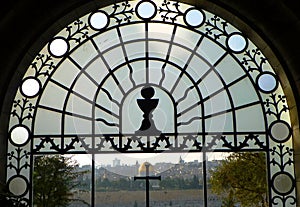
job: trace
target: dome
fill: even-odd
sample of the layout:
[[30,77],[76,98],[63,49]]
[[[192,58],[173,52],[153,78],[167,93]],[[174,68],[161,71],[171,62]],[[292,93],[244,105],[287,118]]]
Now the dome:
[[148,162],[143,162],[140,166],[138,170],[139,174],[141,175],[145,175],[146,173],[146,167],[148,164],[149,168],[149,173],[150,175],[153,174],[154,170],[154,168],[152,164]]

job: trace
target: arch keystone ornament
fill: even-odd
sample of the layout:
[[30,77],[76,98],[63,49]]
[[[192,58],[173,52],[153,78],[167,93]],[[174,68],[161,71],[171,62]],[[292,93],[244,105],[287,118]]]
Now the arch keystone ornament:
[[[97,154],[122,153],[172,153],[200,153],[203,158],[203,206],[208,207],[208,191],[206,158],[208,153],[217,152],[265,152],[267,160],[268,200],[271,207],[296,207],[296,196],[293,154],[293,141],[289,110],[281,84],[275,72],[265,56],[247,36],[229,22],[202,8],[174,1],[163,0],[153,1],[144,1],[125,1],[102,8],[97,8],[66,26],[49,41],[36,56],[25,72],[12,104],[8,132],[7,182],[11,192],[15,194],[18,201],[26,206],[33,206],[32,177],[34,156],[46,154],[89,154],[93,159]],[[95,163],[92,167],[91,198],[90,205],[95,207]]]

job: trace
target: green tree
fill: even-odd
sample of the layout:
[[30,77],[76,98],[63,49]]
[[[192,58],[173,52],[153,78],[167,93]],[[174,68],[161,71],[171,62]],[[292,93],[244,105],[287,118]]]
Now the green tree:
[[268,206],[267,195],[268,188],[267,186],[266,173],[265,154],[261,153],[243,152],[245,153],[234,153],[227,157],[215,170],[211,171],[211,176],[210,181],[212,192],[223,197],[223,206],[227,206],[234,207],[233,203],[240,203],[242,207],[264,207]]
[[72,190],[80,185],[80,181],[79,183],[78,178],[79,177],[87,172],[80,172],[76,171],[78,164],[69,157],[65,157],[60,155],[48,156],[42,156],[36,157],[34,162],[33,181],[33,200],[34,204],[38,207],[63,207],[67,206],[71,201],[75,201],[77,199],[73,199],[73,195]]

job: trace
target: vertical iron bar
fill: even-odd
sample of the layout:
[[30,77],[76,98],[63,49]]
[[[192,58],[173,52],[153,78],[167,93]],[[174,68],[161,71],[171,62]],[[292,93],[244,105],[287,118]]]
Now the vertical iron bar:
[[146,64],[146,84],[150,83],[149,82],[149,36],[148,32],[149,28],[148,22],[145,22],[145,48]]
[[92,176],[91,183],[92,181],[91,188],[91,206],[95,206],[95,155],[93,152],[92,157],[92,173],[91,178]]
[[150,187],[149,183],[150,185],[149,172],[149,165],[145,165],[146,169],[146,179],[147,177],[146,182],[146,207],[150,207],[150,202],[149,195]]
[[[207,173],[206,170],[207,172],[206,159],[206,153],[205,149],[204,149],[203,154],[203,170],[202,168],[203,172],[203,182],[204,190],[203,188],[204,203],[204,207],[207,207],[207,179],[206,175],[207,177]],[[203,142],[203,146],[204,146],[205,146],[205,142]],[[206,148],[204,147],[202,147],[204,148]]]

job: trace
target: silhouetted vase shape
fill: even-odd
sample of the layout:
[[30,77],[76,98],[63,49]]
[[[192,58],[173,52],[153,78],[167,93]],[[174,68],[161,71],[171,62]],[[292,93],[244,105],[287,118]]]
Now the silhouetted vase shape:
[[157,129],[152,118],[153,117],[152,113],[155,108],[157,107],[159,100],[157,99],[152,99],[155,93],[154,89],[150,86],[146,86],[142,88],[141,93],[141,94],[144,99],[137,99],[137,102],[139,107],[143,112],[144,113],[142,122],[140,127],[138,131],[136,131],[137,134],[148,135],[157,135],[161,133],[161,131],[157,130]]

